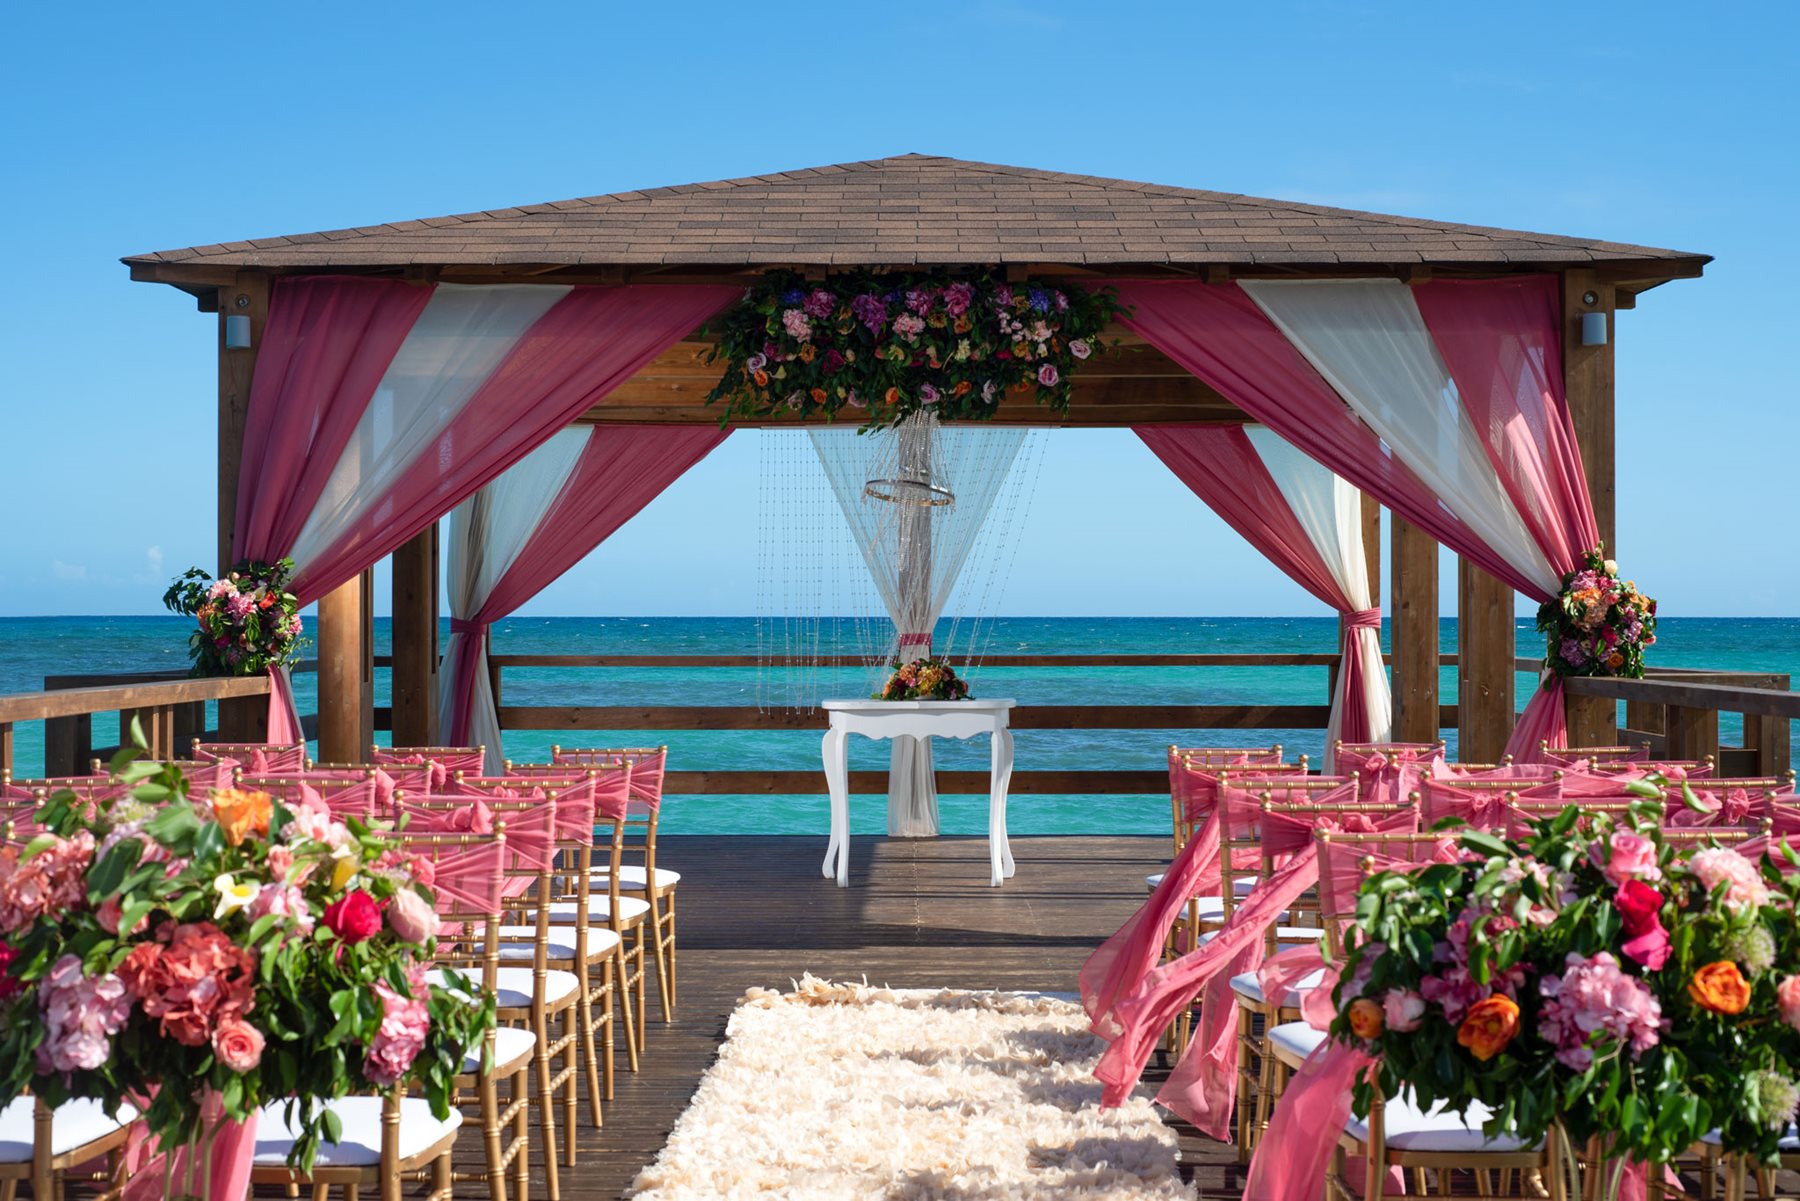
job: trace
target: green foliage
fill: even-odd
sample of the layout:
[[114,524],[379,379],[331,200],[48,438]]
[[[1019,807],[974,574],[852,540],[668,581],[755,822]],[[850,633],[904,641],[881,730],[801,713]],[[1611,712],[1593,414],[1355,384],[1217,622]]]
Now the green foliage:
[[241,562],[225,578],[214,580],[200,568],[192,568],[175,579],[162,599],[169,610],[195,618],[197,627],[190,636],[189,651],[195,676],[232,676],[261,675],[271,668],[292,665],[303,646],[297,598],[287,590],[294,571],[294,561],[284,558],[273,565],[254,560]]
[[1546,636],[1546,666],[1558,676],[1603,676],[1641,678],[1644,674],[1644,650],[1655,643],[1657,602],[1638,592],[1634,582],[1619,580],[1616,564],[1603,558],[1604,546],[1585,553],[1582,569],[1563,576],[1560,594],[1540,606],[1536,622],[1537,629]]
[[724,360],[727,369],[707,401],[727,406],[722,420],[799,416],[850,417],[866,430],[887,427],[924,408],[948,422],[990,419],[1007,393],[1025,395],[1066,414],[1074,375],[1082,362],[1106,348],[1099,335],[1123,311],[1111,289],[1063,288],[1040,281],[1006,282],[986,272],[851,273],[815,283],[789,270],[767,272],[712,329],[719,339],[708,361]]

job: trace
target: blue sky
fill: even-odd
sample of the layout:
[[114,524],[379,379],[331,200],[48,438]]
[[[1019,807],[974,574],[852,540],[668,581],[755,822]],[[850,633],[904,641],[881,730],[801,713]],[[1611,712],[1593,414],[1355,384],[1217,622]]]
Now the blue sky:
[[[1193,4],[459,5],[41,5],[8,13],[9,62],[0,76],[0,155],[8,285],[0,293],[0,449],[6,464],[0,559],[0,614],[153,612],[168,576],[213,554],[214,321],[173,289],[129,282],[118,256],[154,249],[424,216],[918,151],[1532,230],[1603,237],[1715,254],[1706,278],[1658,288],[1618,321],[1620,559],[1671,615],[1798,613],[1789,461],[1797,430],[1791,356],[1800,247],[1791,230],[1800,181],[1800,6],[1764,4]],[[1003,610],[1039,614],[1303,614],[1323,611],[1240,542],[1123,431],[1052,434]],[[739,436],[528,608],[528,613],[746,613],[755,583],[757,445]],[[660,551],[660,571],[622,571]]]

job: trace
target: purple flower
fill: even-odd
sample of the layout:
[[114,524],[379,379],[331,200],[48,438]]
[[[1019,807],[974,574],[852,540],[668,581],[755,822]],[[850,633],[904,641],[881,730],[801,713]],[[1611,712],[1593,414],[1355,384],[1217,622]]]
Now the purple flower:
[[828,318],[836,309],[836,297],[830,292],[820,289],[814,291],[804,299],[803,308],[806,313],[817,318]]
[[1040,385],[1047,387],[1055,386],[1059,379],[1059,374],[1055,366],[1049,363],[1043,363],[1037,373],[1037,378]]
[[746,369],[752,372],[762,370],[767,364],[767,357],[762,354],[757,354],[749,357],[745,362]]
[[1090,357],[1092,350],[1088,342],[1081,339],[1074,339],[1069,344],[1070,353],[1078,360],[1085,360]]
[[834,348],[827,350],[823,357],[822,368],[827,375],[836,374],[844,365],[846,361],[842,353]]
[[946,310],[953,317],[963,315],[970,308],[974,298],[973,286],[965,282],[958,282],[950,285],[944,290],[944,302]]
[[930,311],[934,298],[933,290],[925,288],[907,290],[905,294],[905,303],[907,308],[914,313],[922,315]]
[[1589,656],[1575,639],[1565,638],[1562,642],[1560,650],[1561,657],[1570,664],[1578,667],[1583,665],[1588,661]]
[[799,289],[792,289],[782,295],[782,302],[787,305],[794,306],[802,304],[805,298],[805,293]]
[[1066,294],[1059,290],[1052,292],[1055,309],[1059,312],[1066,311],[1069,303]]
[[851,308],[853,315],[872,333],[878,333],[886,322],[887,316],[887,306],[881,298],[872,294],[862,294],[852,299]]
[[1001,308],[1010,307],[1013,302],[1013,292],[1009,285],[1002,284],[996,287],[993,293],[994,303]]
[[1048,311],[1051,306],[1051,302],[1048,294],[1043,288],[1031,288],[1028,292],[1028,303],[1031,310],[1040,313]]
[[921,403],[929,405],[938,403],[941,399],[941,394],[937,388],[930,384],[922,384],[919,390]]

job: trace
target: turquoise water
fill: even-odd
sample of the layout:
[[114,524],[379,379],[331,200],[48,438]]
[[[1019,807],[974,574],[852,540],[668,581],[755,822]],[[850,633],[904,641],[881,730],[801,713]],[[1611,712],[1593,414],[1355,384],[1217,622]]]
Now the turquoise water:
[[[1325,668],[1154,668],[1008,669],[976,667],[970,679],[976,695],[1016,697],[1023,704],[1322,704],[1327,700]],[[1337,649],[1334,618],[1014,618],[995,620],[987,653],[1329,653]],[[38,691],[49,673],[179,670],[185,666],[186,623],[178,617],[0,618],[0,693]],[[755,654],[758,646],[753,618],[518,618],[494,627],[495,650],[515,654]],[[759,699],[757,669],[508,669],[502,699],[509,705],[751,705]],[[1323,731],[1022,731],[1015,736],[1018,769],[1160,769],[1165,746],[1278,742],[1318,758],[1323,749]],[[1666,618],[1651,660],[1656,665],[1784,672],[1800,677],[1800,619]],[[561,743],[670,744],[672,765],[685,769],[818,769],[819,735],[810,731],[616,732],[600,736],[554,736]],[[812,833],[826,829],[825,797],[670,797],[663,822],[669,832]],[[1011,801],[1008,824],[1014,833],[1159,833],[1167,829],[1167,798],[1028,796]],[[986,797],[941,797],[944,829],[952,834],[984,831]],[[939,767],[986,769],[988,748],[981,742],[940,744]],[[41,770],[42,727],[28,723],[16,729],[17,775]],[[860,834],[885,829],[885,797],[854,797],[851,827]],[[508,733],[505,752],[518,761],[547,757],[551,734]],[[865,695],[872,685],[860,671],[819,677],[819,690],[834,695]],[[886,765],[886,746],[853,739],[851,767],[877,769]],[[315,707],[311,674],[295,678],[303,713]],[[1519,654],[1541,654],[1536,634],[1520,622]],[[114,740],[112,719],[99,718],[94,733],[97,744]],[[1445,652],[1455,648],[1455,622],[1446,618],[1440,631]],[[388,652],[388,621],[376,625],[377,654]],[[1522,674],[1517,686],[1521,706],[1536,681]],[[1454,671],[1444,672],[1444,701],[1454,701]],[[377,675],[377,704],[387,704],[386,672]],[[846,625],[844,654],[860,650]],[[1732,742],[1739,733],[1728,718],[1722,736]]]

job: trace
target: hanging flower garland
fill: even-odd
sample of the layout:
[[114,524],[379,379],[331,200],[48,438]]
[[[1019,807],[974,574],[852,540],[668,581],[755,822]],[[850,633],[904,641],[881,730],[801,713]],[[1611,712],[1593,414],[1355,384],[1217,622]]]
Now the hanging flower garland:
[[302,646],[302,625],[296,597],[288,590],[295,566],[290,558],[272,564],[244,561],[225,577],[213,581],[203,569],[192,568],[176,579],[162,598],[171,611],[194,617],[197,627],[190,636],[190,655],[195,676],[242,676],[262,674],[272,667],[292,665]]
[[1603,547],[1586,553],[1583,569],[1563,576],[1561,595],[1540,606],[1536,627],[1547,636],[1546,666],[1558,676],[1610,676],[1640,678],[1644,675],[1644,650],[1655,642],[1657,602],[1639,593],[1633,582],[1619,580],[1616,562],[1602,557]]
[[1073,375],[1081,363],[1105,348],[1099,334],[1122,310],[1111,290],[1066,289],[1035,281],[1007,283],[988,274],[954,275],[947,272],[857,273],[812,283],[792,271],[767,272],[714,327],[719,339],[708,361],[725,361],[724,375],[707,399],[728,406],[723,421],[784,416],[854,418],[867,430],[887,427],[924,408],[945,420],[987,420],[1007,393],[1028,395],[1064,414],[1069,408]]

